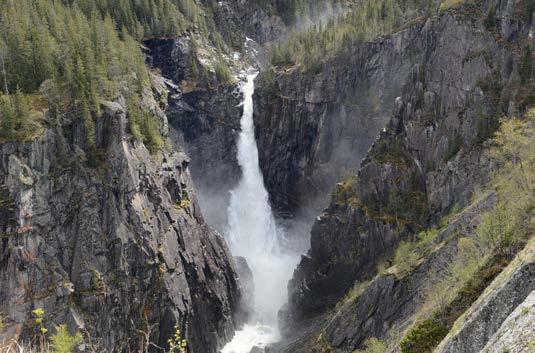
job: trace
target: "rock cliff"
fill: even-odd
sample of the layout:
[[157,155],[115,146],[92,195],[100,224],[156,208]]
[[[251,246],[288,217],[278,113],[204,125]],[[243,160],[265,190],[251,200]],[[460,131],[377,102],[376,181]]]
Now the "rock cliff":
[[[178,148],[151,155],[146,147],[127,133],[128,115],[123,101],[102,103],[103,115],[96,120],[95,144],[99,153],[98,164],[92,168],[88,166],[83,152],[86,135],[82,121],[74,116],[66,116],[34,141],[5,143],[0,146],[0,184],[2,211],[0,218],[0,279],[0,311],[8,317],[8,335],[26,338],[35,331],[33,309],[44,308],[44,325],[53,331],[54,324],[66,323],[88,335],[86,341],[99,351],[115,349],[121,351],[150,342],[165,347],[178,326],[194,352],[214,352],[231,337],[236,324],[240,292],[233,260],[222,237],[207,226],[200,211],[189,170],[190,159]],[[154,100],[149,99],[148,107],[165,133],[166,117]]]
[[[522,1],[484,1],[445,11],[436,16],[419,20],[399,32],[352,49],[350,65],[336,65],[338,58],[324,65],[324,71],[312,76],[294,72],[263,75],[261,89],[256,98],[256,125],[262,169],[274,204],[285,211],[304,205],[303,196],[321,193],[323,188],[311,187],[314,174],[321,180],[333,180],[318,171],[318,164],[325,163],[325,169],[333,174],[340,173],[338,166],[330,160],[342,136],[350,136],[348,143],[364,145],[371,142],[373,132],[361,126],[365,121],[378,131],[384,121],[389,120],[361,163],[357,175],[348,177],[334,189],[330,205],[314,224],[311,234],[311,250],[302,260],[289,286],[289,317],[298,320],[333,307],[354,281],[370,278],[380,258],[389,257],[398,243],[434,223],[457,205],[463,208],[469,200],[476,185],[485,183],[491,167],[481,152],[482,143],[496,130],[498,117],[525,110],[526,95],[519,76],[520,56],[532,30],[531,16],[519,16]],[[358,85],[374,88],[352,99],[367,98],[345,118],[339,111],[347,111],[342,98],[350,92],[362,92]],[[373,113],[363,114],[362,104],[377,102]],[[359,152],[344,160],[346,164],[358,166]],[[334,115],[328,115],[329,107],[338,106]],[[393,116],[388,120],[389,105],[393,107]],[[348,89],[345,85],[353,81],[357,83]],[[350,120],[353,128],[343,124]]]

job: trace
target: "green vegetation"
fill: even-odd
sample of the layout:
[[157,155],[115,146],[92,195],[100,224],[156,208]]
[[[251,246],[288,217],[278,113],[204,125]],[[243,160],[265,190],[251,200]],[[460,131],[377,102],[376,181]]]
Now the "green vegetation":
[[4,95],[0,93],[0,142],[14,140],[28,140],[39,134],[41,127],[38,122],[40,114],[36,112],[32,112],[30,106],[30,99],[19,90],[18,89],[14,95]]
[[52,353],[73,353],[77,345],[79,345],[82,341],[82,335],[78,332],[73,335],[70,333],[66,325],[60,325],[56,327],[56,332],[50,339],[53,349]]
[[268,68],[267,70],[263,72],[262,76],[264,85],[263,88],[267,95],[267,96],[271,97],[275,97],[280,93],[280,89],[278,85],[275,69],[274,71],[273,68]]
[[192,202],[188,193],[187,190],[183,189],[181,194],[181,198],[176,202],[175,208],[180,209],[186,209],[190,207],[192,203]]
[[429,319],[422,322],[418,327],[418,329],[410,331],[406,338],[401,343],[401,349],[402,353],[418,353],[431,352],[436,345],[448,333],[448,328],[443,325],[438,321],[433,319]]
[[367,289],[371,282],[371,280],[368,281],[358,282],[357,282],[350,288],[342,299],[340,299],[336,305],[337,308],[353,302]]
[[399,166],[405,166],[409,164],[409,158],[406,153],[404,143],[397,139],[393,141],[392,140],[380,139],[373,147],[370,152],[371,157],[378,162],[383,164],[390,163],[395,164]]
[[[475,247],[475,243],[468,238],[461,238],[459,253],[453,264],[448,269],[448,274],[439,282],[428,289],[428,297],[421,315],[426,315],[428,310],[431,310],[431,317],[419,322],[412,327],[401,342],[401,352],[406,353],[430,353],[443,339],[453,326],[454,322],[466,311],[507,264],[502,257],[494,257],[486,255]],[[482,256],[488,261],[483,261],[476,256]],[[468,246],[468,249],[463,249],[463,246]],[[462,246],[463,240],[467,242]]]
[[325,60],[336,55],[345,50],[353,44],[359,42],[368,41],[380,35],[389,34],[399,29],[406,23],[419,17],[433,12],[436,2],[432,0],[364,0],[355,3],[349,13],[336,19],[332,19],[324,26],[316,26],[304,32],[294,34],[286,44],[274,49],[272,63],[275,66],[288,66],[294,64],[299,64],[303,70],[310,72],[317,71]]
[[141,107],[141,103],[137,95],[132,95],[127,104],[129,117],[129,127],[130,131],[135,138],[143,141],[145,145],[152,153],[162,149],[164,147],[165,143],[159,130],[160,128],[157,121],[156,121],[151,113]]
[[174,335],[168,340],[169,348],[169,353],[186,353],[187,351],[187,340],[182,338],[182,333],[181,335],[180,327],[176,324]]
[[377,338],[373,337],[367,339],[364,344],[364,349],[362,350],[357,351],[354,353],[386,353],[388,348],[387,344],[383,341]]
[[[100,115],[100,101],[113,100],[120,96],[127,96],[138,102],[150,83],[149,73],[138,43],[124,27],[120,33],[116,30],[117,24],[109,15],[101,15],[94,7],[108,3],[104,1],[92,2],[83,1],[65,2],[50,0],[22,0],[18,1],[0,0],[0,90],[0,140],[24,140],[33,138],[39,133],[41,112],[47,111],[47,119],[62,118],[68,114],[69,118],[82,120],[87,139],[84,147],[90,163],[95,164],[97,153],[94,143],[95,121]],[[152,116],[146,114],[138,120],[138,110],[131,113],[134,118],[134,125],[138,125],[137,136],[156,149],[162,145],[157,123]]]
[[350,173],[339,183],[335,186],[332,197],[335,201],[340,204],[348,204],[353,207],[356,207],[360,205],[360,201],[358,200],[357,191],[355,188],[357,184],[357,176]]
[[417,264],[419,260],[430,253],[438,234],[438,230],[434,228],[420,232],[417,237],[417,241],[402,241],[397,248],[393,259],[393,263],[396,267],[396,272],[398,276],[402,277],[411,271]]
[[224,61],[220,60],[216,63],[215,68],[216,78],[219,83],[224,83],[222,84],[228,83],[232,81],[232,76],[228,67]]
[[498,19],[496,18],[495,11],[495,7],[491,6],[484,21],[484,24],[487,29],[492,32],[495,31],[498,25]]
[[186,31],[195,29],[205,34],[213,33],[214,39],[218,33],[210,16],[206,16],[210,8],[204,9],[194,0],[145,0],[141,1],[121,0],[70,0],[71,5],[80,8],[86,16],[91,17],[96,14],[101,17],[110,16],[115,20],[118,29],[126,28],[136,39],[143,39],[155,37],[167,37],[182,34]]
[[44,309],[40,308],[37,308],[32,311],[32,313],[34,317],[32,324],[37,330],[38,334],[43,335],[45,335],[48,331],[45,326],[44,323],[44,317],[45,313]]
[[466,0],[442,0],[440,3],[439,10],[443,12],[448,10],[448,9],[457,7],[466,2],[468,1]]
[[7,324],[6,323],[6,318],[2,312],[0,312],[0,332],[4,330],[5,329]]

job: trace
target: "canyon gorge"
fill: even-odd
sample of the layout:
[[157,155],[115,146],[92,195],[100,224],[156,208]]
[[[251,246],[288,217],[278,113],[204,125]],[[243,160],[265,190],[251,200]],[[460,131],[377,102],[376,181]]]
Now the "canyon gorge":
[[0,0],[0,203],[0,353],[138,352],[209,353],[437,353],[532,352],[535,348],[535,243],[534,232],[535,169],[535,2],[531,0],[218,0],[73,0]]

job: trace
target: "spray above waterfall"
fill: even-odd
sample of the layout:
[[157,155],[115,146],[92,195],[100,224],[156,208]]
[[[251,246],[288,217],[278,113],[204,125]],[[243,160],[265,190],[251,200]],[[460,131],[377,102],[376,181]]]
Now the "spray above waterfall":
[[271,343],[279,339],[276,324],[277,312],[286,301],[286,285],[298,260],[296,254],[286,254],[280,242],[285,238],[277,225],[270,206],[268,194],[265,188],[262,175],[259,167],[258,152],[254,133],[253,112],[253,104],[254,82],[257,73],[251,73],[246,76],[246,82],[242,85],[243,99],[243,115],[241,121],[241,130],[238,143],[238,152],[237,159],[242,171],[242,178],[236,187],[231,191],[230,204],[228,210],[229,223],[227,233],[227,239],[233,255],[242,256],[246,259],[252,271],[255,284],[255,312],[250,321],[223,350],[224,353],[248,353],[254,345],[262,346]]

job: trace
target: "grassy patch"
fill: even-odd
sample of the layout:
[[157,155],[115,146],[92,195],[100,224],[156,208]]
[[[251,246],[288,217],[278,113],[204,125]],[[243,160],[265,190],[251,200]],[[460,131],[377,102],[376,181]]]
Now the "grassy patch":
[[379,139],[370,152],[371,157],[376,161],[382,164],[390,163],[394,164],[398,166],[407,166],[410,162],[405,150],[405,148],[402,142],[398,140],[392,141],[383,139]]
[[357,176],[353,174],[347,176],[340,182],[336,186],[333,192],[333,199],[339,204],[348,204],[353,207],[357,207],[361,204],[358,198],[356,187],[357,183]]
[[420,232],[417,237],[416,241],[402,241],[397,248],[393,259],[393,263],[396,267],[396,272],[399,277],[404,276],[417,266],[419,260],[431,252],[433,245],[438,234],[438,230],[434,228]]
[[339,300],[339,301],[336,305],[337,309],[349,303],[351,303],[355,301],[368,287],[370,285],[371,281],[366,281],[362,282],[357,282],[351,287],[343,298]]
[[439,321],[434,319],[428,319],[409,332],[405,339],[401,342],[400,346],[402,353],[423,353],[432,352],[432,349],[445,337],[448,332],[448,328]]

